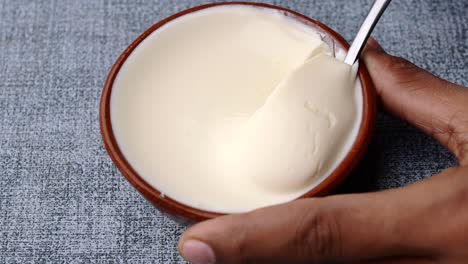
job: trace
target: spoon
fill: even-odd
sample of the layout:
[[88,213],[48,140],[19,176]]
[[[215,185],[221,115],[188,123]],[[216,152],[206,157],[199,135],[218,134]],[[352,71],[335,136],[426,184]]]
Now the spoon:
[[344,63],[351,65],[355,63],[361,52],[369,36],[385,10],[391,1],[392,0],[376,0],[370,10],[367,16],[361,26],[344,60]]

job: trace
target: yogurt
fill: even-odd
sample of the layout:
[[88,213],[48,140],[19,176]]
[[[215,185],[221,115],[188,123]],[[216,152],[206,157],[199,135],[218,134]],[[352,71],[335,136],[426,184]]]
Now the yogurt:
[[142,178],[168,197],[194,208],[223,213],[236,213],[293,200],[310,190],[326,178],[346,156],[357,135],[362,113],[362,96],[360,84],[356,77],[356,68],[343,63],[344,52],[331,50],[324,42],[320,34],[309,27],[276,11],[241,5],[208,8],[180,17],[164,25],[149,35],[129,56],[116,77],[111,98],[111,123],[118,146],[129,163]]

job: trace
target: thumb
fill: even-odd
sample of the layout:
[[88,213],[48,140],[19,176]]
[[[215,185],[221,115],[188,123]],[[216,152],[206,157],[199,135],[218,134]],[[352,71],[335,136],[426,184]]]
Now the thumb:
[[303,199],[280,205],[260,209],[249,213],[224,216],[200,223],[190,228],[184,233],[179,242],[179,251],[184,258],[195,264],[236,263],[407,263],[433,263],[437,260],[450,259],[454,256],[466,256],[465,244],[467,231],[459,225],[468,221],[468,215],[466,211],[468,182],[467,174],[468,167],[457,167],[448,169],[429,179],[402,188],[373,193],[340,195],[319,198]]
[[224,216],[198,224],[188,229],[179,241],[179,251],[184,258],[196,264],[233,263],[313,263],[325,261],[353,261],[360,260],[363,255],[368,259],[400,250],[396,245],[401,245],[402,241],[395,236],[396,227],[386,221],[394,216],[386,192],[372,194],[332,196],[324,198],[304,199],[285,204],[260,209],[250,213]]

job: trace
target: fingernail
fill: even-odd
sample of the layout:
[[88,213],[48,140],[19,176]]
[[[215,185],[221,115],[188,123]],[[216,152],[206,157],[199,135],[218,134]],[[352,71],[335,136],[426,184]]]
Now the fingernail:
[[384,49],[382,47],[374,38],[370,37],[367,42],[367,45],[371,48],[377,51],[384,52]]
[[214,252],[210,246],[203,242],[196,240],[188,240],[183,243],[181,253],[182,257],[186,260],[193,264],[215,264],[215,257]]

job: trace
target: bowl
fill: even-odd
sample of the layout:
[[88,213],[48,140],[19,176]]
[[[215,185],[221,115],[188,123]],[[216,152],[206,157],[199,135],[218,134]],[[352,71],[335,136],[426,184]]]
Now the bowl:
[[[182,16],[205,9],[218,6],[243,5],[276,10],[288,17],[295,19],[324,35],[327,43],[344,50],[348,49],[349,45],[343,37],[325,25],[321,23],[296,12],[277,6],[260,3],[238,2],[208,4],[191,8],[173,15],[160,21],[149,28],[132,43],[127,48],[120,56],[111,69],[104,86],[100,104],[100,128],[104,144],[111,158],[116,166],[130,183],[148,200],[155,206],[171,216],[184,222],[191,221],[201,221],[222,215],[221,213],[206,211],[191,207],[178,202],[164,195],[138,175],[123,155],[115,139],[110,117],[110,100],[115,79],[125,61],[138,45],[153,32],[165,24]],[[357,136],[349,152],[335,170],[324,180],[305,194],[296,199],[321,196],[328,194],[346,178],[358,164],[366,150],[370,140],[376,116],[376,99],[373,84],[365,66],[361,63],[357,73],[361,83],[363,99],[361,122]]]

